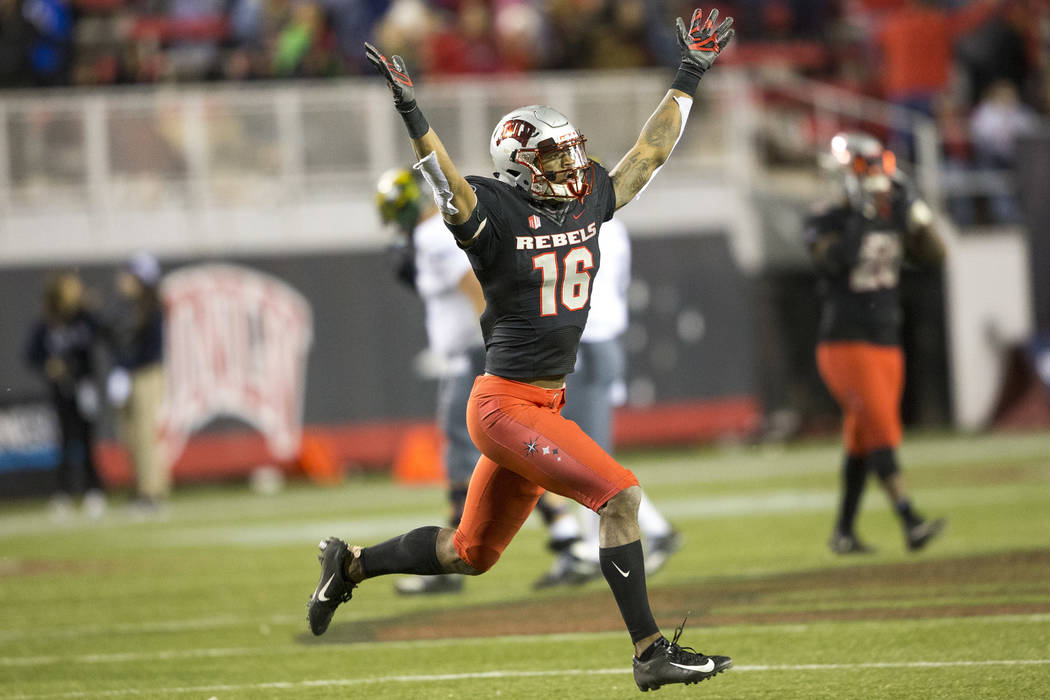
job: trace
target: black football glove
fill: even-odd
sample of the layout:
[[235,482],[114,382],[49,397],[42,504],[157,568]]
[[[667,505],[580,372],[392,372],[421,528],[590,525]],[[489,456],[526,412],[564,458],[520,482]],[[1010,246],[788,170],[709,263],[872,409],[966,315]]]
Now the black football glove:
[[727,18],[715,28],[714,24],[719,18],[718,9],[712,9],[706,21],[702,21],[702,12],[699,8],[694,11],[688,32],[681,17],[676,19],[677,32],[676,36],[681,52],[681,69],[695,72],[699,77],[711,67],[720,53],[729,43],[735,34],[733,27],[733,18]]
[[366,58],[387,81],[392,93],[396,109],[401,112],[410,112],[416,105],[413,83],[407,72],[404,60],[400,56],[395,55],[388,59],[374,46],[365,41]]

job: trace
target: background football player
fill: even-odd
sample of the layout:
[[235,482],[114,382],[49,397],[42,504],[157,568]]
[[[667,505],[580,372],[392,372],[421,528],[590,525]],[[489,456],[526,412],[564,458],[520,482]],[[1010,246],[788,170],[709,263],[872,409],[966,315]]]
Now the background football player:
[[929,206],[912,191],[911,183],[897,168],[895,158],[874,136],[861,132],[842,132],[831,139],[831,166],[841,186],[840,200],[815,212],[806,223],[806,238],[819,275],[819,290],[822,302],[817,359],[820,375],[842,410],[845,451],[839,512],[828,546],[837,554],[871,552],[854,532],[854,523],[868,474],[875,473],[900,518],[908,550],[919,550],[943,529],[944,519],[926,520],[914,509],[902,481],[896,451],[901,439],[900,403],[903,386],[904,357],[900,344],[901,311],[897,289],[903,260],[927,264],[939,263],[945,255]]
[[[447,478],[450,509],[449,526],[457,527],[462,516],[468,484],[479,454],[467,430],[465,409],[474,378],[484,371],[484,345],[478,321],[485,305],[481,289],[467,257],[449,234],[434,202],[421,187],[422,177],[410,170],[401,168],[385,172],[377,182],[375,198],[378,212],[383,223],[396,225],[400,235],[398,277],[418,293],[424,304],[428,348],[440,364],[437,419],[445,439],[444,464]],[[449,573],[435,576],[418,576],[402,578],[395,582],[395,590],[404,595],[461,591],[463,584],[462,575]]]
[[[602,225],[599,240],[601,266],[592,283],[590,311],[580,341],[575,369],[566,379],[566,404],[562,414],[579,425],[583,431],[609,453],[613,452],[613,409],[626,400],[626,357],[622,337],[628,326],[628,291],[631,273],[631,247],[627,228],[616,216]],[[556,539],[552,529],[551,546],[557,554],[551,569],[534,584],[538,589],[561,584],[580,584],[601,575],[599,560],[599,516],[584,506],[579,506],[580,529],[569,539]],[[639,504],[638,521],[644,543],[646,575],[652,576],[681,545],[681,536],[644,493]],[[553,499],[548,493],[541,499],[540,508]]]
[[485,374],[476,379],[468,405],[467,421],[472,439],[483,453],[470,480],[463,517],[457,529],[424,526],[372,547],[351,546],[332,536],[321,543],[321,576],[307,607],[313,633],[325,632],[338,605],[350,599],[353,588],[365,579],[390,573],[478,575],[491,568],[529,515],[544,489],[571,498],[599,513],[600,563],[634,645],[634,681],[643,691],[671,683],[696,683],[727,669],[732,661],[726,656],[708,656],[678,645],[681,626],[671,641],[662,635],[649,606],[637,514],[642,491],[634,475],[615,461],[575,424],[561,416],[566,375],[573,370],[579,338],[586,323],[592,277],[601,262],[597,236],[600,225],[640,192],[671,153],[680,136],[700,80],[733,37],[732,20],[719,21],[715,10],[705,19],[697,9],[688,28],[677,19],[681,61],[672,85],[626,155],[610,172],[587,158],[584,139],[563,114],[538,104],[513,111],[498,122],[489,143],[496,177],[462,177],[417,104],[412,82],[400,57],[385,58],[374,46],[366,45],[368,58],[387,81],[419,162],[415,165],[428,180],[445,223],[467,253],[484,292],[486,307],[481,323],[486,346]]

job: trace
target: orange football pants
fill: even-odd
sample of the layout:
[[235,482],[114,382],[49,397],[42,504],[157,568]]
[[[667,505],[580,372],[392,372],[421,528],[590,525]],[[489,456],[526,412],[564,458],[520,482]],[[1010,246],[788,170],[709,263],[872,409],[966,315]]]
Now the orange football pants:
[[903,352],[899,347],[878,345],[862,342],[823,342],[818,344],[816,353],[818,369],[824,382],[843,412],[843,440],[849,456],[859,457],[881,448],[896,448],[901,440],[900,404],[903,387]]
[[476,378],[467,407],[467,424],[472,439],[482,453],[469,483],[464,513],[453,540],[459,556],[474,569],[485,572],[494,564],[528,517],[542,493],[546,490],[571,498],[596,511],[615,494],[639,483],[633,473],[620,465],[574,423],[559,415],[565,402],[564,389],[547,389],[490,375]]

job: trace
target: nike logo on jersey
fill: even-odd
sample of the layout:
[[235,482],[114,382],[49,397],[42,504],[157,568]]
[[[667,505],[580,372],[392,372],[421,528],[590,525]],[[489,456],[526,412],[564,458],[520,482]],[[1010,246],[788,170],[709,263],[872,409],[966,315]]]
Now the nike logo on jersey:
[[700,665],[687,665],[670,662],[673,666],[689,671],[708,672],[714,671],[715,665],[712,659],[708,658],[704,664]]
[[574,245],[584,242],[598,234],[597,224],[592,222],[587,227],[564,233],[530,236],[516,236],[516,250],[533,250],[559,247],[569,245]]
[[612,562],[613,565],[620,574],[625,578],[629,577],[630,573],[630,570],[625,571],[618,566],[615,562]]
[[332,574],[324,585],[318,593],[317,598],[318,602],[326,602],[330,599],[325,595],[332,581],[334,580],[335,574]]
[[[477,229],[473,235],[466,243],[471,242],[478,238],[481,233],[485,227],[487,223],[487,217],[482,220]],[[465,242],[460,244],[465,245]]]

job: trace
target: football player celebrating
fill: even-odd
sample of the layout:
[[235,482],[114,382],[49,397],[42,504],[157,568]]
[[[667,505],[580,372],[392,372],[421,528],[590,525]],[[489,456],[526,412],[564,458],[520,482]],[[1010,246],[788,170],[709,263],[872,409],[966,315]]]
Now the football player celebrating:
[[820,277],[822,304],[817,359],[820,375],[844,413],[843,435],[845,452],[839,513],[828,547],[837,554],[872,552],[854,533],[854,521],[869,471],[877,476],[901,521],[908,550],[920,550],[943,529],[944,519],[926,520],[915,511],[904,488],[896,453],[901,437],[900,403],[903,384],[903,356],[899,339],[900,315],[898,284],[902,260],[934,265],[944,258],[944,247],[933,227],[933,215],[928,205],[911,191],[910,183],[897,168],[894,156],[873,136],[858,131],[835,134],[831,142],[832,167],[843,185],[843,200],[812,215],[807,222],[806,238]]
[[585,140],[564,115],[548,106],[533,105],[512,111],[497,123],[490,142],[495,177],[462,177],[436,133],[431,129],[416,100],[412,81],[400,56],[386,57],[366,43],[367,57],[387,81],[419,161],[416,165],[430,184],[445,223],[469,258],[484,292],[487,307],[480,320],[486,348],[485,374],[476,379],[468,404],[467,421],[471,436],[482,454],[470,480],[463,517],[457,528],[422,527],[372,547],[351,546],[332,536],[321,543],[321,576],[307,607],[313,634],[325,632],[338,605],[365,579],[390,573],[479,575],[492,567],[529,515],[544,489],[569,497],[596,511],[600,517],[600,563],[634,645],[634,679],[642,691],[673,683],[696,683],[731,667],[726,656],[708,656],[678,645],[681,626],[670,642],[661,634],[648,603],[637,513],[642,492],[637,479],[561,413],[566,375],[573,370],[578,343],[587,318],[592,277],[599,267],[598,227],[639,193],[670,154],[682,132],[699,81],[733,37],[732,18],[719,22],[716,9],[705,19],[697,9],[688,28],[677,19],[681,61],[671,88],[643,127],[635,144],[610,172],[586,157]]

